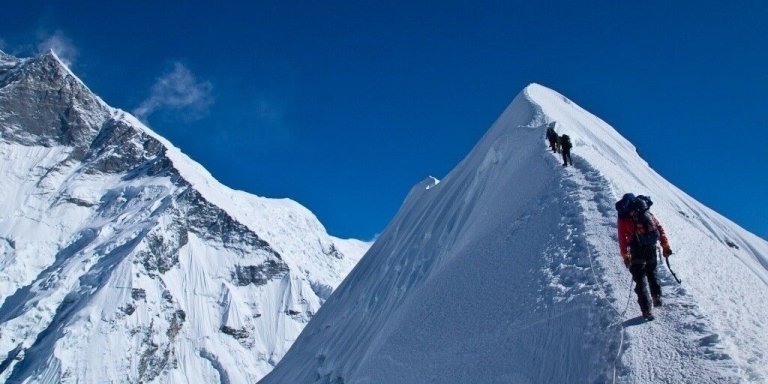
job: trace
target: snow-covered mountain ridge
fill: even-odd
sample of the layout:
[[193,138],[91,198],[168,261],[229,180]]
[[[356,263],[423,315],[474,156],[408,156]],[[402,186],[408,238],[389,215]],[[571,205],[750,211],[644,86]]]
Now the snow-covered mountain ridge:
[[52,52],[32,59],[19,59],[0,52],[0,277],[0,380],[7,382],[200,382],[255,382],[273,367],[316,311],[370,245],[366,242],[333,238],[310,211],[290,199],[268,199],[223,187],[204,169],[126,112],[110,107],[88,89]]
[[[768,243],[696,201],[652,170],[636,151],[614,128],[556,92],[534,83],[519,94],[462,162],[437,184],[431,177],[414,187],[385,231],[299,336],[285,357],[261,383],[542,383],[613,382],[636,383],[764,383],[768,378]],[[669,261],[683,283],[676,283],[662,263],[658,268],[665,302],[652,323],[641,321],[630,277],[618,254],[614,202],[626,192],[650,195],[655,203],[652,210],[666,228],[674,252]],[[575,166],[564,168],[558,155],[549,151],[544,140],[546,125],[556,121],[558,133],[571,136]]]

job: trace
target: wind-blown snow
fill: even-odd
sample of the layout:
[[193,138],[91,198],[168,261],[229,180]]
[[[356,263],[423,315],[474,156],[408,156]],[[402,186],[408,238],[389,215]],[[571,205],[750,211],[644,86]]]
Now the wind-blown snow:
[[[768,243],[694,200],[652,170],[631,144],[606,123],[555,92],[534,83],[521,92],[470,153],[439,185],[431,177],[413,188],[395,218],[357,266],[307,326],[284,358],[261,383],[515,383],[636,382],[715,383],[768,382]],[[655,203],[652,209],[667,231],[674,254],[669,261],[683,283],[677,285],[662,263],[658,268],[665,302],[652,323],[641,321],[629,274],[619,258],[613,203],[625,192],[650,195]],[[565,169],[557,155],[548,151],[544,141],[546,124],[557,121],[557,130],[572,137],[574,166]]]

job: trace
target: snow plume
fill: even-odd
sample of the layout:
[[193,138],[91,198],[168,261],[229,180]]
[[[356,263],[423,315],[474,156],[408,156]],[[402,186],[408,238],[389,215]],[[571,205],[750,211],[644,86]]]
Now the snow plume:
[[[62,31],[58,30],[52,34],[42,33],[39,36],[39,42],[37,46],[37,51],[40,53],[44,53],[51,50],[56,54],[63,63],[69,67],[74,63],[79,55],[79,52],[71,39],[64,35]],[[0,41],[0,49],[2,45]]]
[[172,70],[159,77],[151,89],[151,95],[138,106],[133,112],[140,120],[146,120],[148,116],[157,111],[166,109],[179,111],[183,113],[186,119],[196,120],[204,116],[213,102],[212,85],[209,81],[200,81],[183,63],[175,62]]

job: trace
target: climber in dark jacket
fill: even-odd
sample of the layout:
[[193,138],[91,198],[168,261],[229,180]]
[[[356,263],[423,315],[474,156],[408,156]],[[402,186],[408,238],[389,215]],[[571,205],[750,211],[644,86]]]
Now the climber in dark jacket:
[[564,134],[559,137],[559,142],[564,163],[563,162],[563,166],[573,165],[570,152],[572,146],[569,135]]
[[546,137],[549,143],[550,147],[553,152],[559,152],[558,143],[558,136],[554,128],[556,124],[554,122],[550,123],[546,131]]

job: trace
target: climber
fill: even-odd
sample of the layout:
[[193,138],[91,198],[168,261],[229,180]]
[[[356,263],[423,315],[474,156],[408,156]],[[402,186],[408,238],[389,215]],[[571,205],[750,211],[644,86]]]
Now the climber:
[[559,137],[559,142],[564,163],[563,166],[567,166],[569,164],[573,167],[573,163],[571,157],[570,151],[572,147],[569,135],[564,134]]
[[550,147],[552,151],[558,153],[559,151],[558,144],[558,136],[554,129],[556,124],[555,122],[551,122],[548,126],[547,130],[546,131],[546,137],[549,142]]
[[663,256],[667,259],[672,253],[665,233],[660,223],[649,211],[652,202],[649,197],[641,195],[637,196],[627,192],[615,205],[618,213],[618,239],[621,255],[625,265],[629,270],[635,283],[635,290],[642,315],[647,320],[654,320],[646,291],[644,277],[647,279],[653,306],[658,307],[662,305],[661,296],[661,288],[656,277],[657,255],[657,242],[661,243]]

